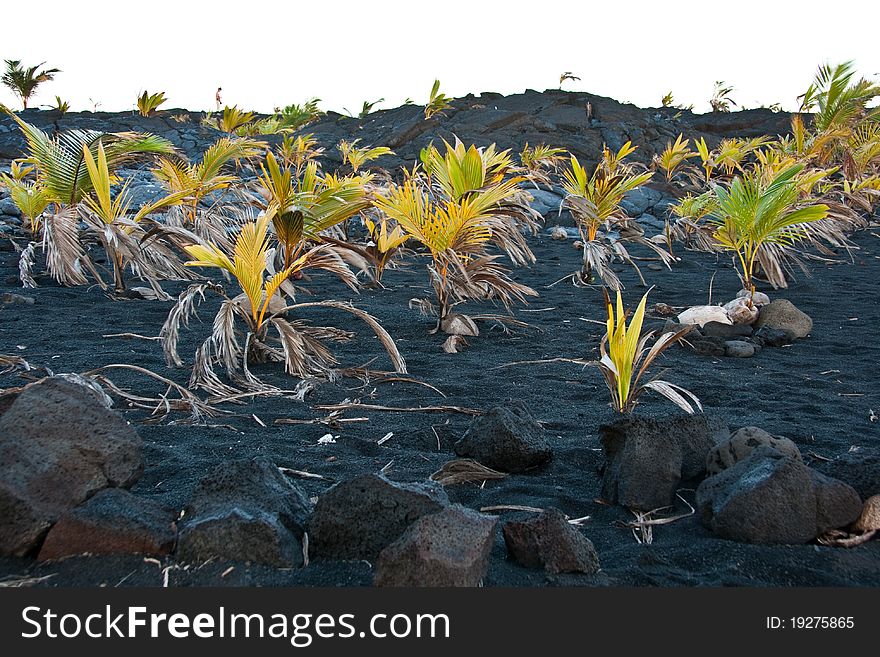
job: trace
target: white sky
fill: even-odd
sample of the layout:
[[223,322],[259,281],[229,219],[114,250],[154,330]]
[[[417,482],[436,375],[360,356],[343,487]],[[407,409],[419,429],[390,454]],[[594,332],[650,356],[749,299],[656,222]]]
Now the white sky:
[[[75,109],[123,110],[133,108],[139,91],[165,91],[169,101],[164,108],[213,109],[215,89],[222,85],[224,103],[266,112],[274,107],[319,96],[322,109],[359,111],[363,100],[387,99],[375,109],[398,106],[408,97],[423,105],[435,76],[441,80],[441,91],[453,96],[490,91],[508,93],[556,88],[562,71],[573,71],[582,81],[566,84],[565,89],[586,91],[643,106],[658,106],[664,93],[671,90],[677,103],[695,105],[696,111],[706,111],[715,80],[724,80],[735,88],[732,98],[748,108],[778,102],[792,110],[820,63],[854,59],[861,74],[874,79],[880,70],[880,49],[876,45],[878,6],[865,0],[840,2],[753,0],[623,0],[595,2],[587,0],[413,0],[231,1],[151,0],[147,2],[76,0],[43,0],[36,5],[18,0],[3,3],[0,59],[20,59],[26,66],[44,62],[63,71],[39,90],[31,106],[50,104],[57,93]],[[14,106],[14,96],[2,87],[0,101]]]

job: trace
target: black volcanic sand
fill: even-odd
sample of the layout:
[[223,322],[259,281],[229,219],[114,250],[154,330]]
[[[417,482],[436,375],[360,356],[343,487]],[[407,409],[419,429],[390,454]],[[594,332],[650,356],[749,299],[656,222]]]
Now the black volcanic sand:
[[[393,406],[443,404],[487,408],[508,398],[523,400],[547,429],[555,454],[546,468],[480,486],[465,484],[447,488],[452,500],[474,508],[495,505],[556,506],[571,517],[591,516],[582,529],[599,551],[602,569],[598,575],[547,576],[509,561],[499,530],[485,585],[494,586],[578,585],[691,586],[843,586],[880,585],[880,540],[850,549],[818,546],[753,546],[715,538],[694,516],[655,528],[653,545],[640,545],[621,523],[633,518],[627,510],[599,504],[601,451],[596,428],[613,417],[599,370],[564,363],[499,367],[510,362],[558,357],[596,358],[604,313],[599,289],[577,289],[566,282],[547,287],[578,267],[580,255],[569,242],[555,242],[542,235],[532,241],[539,264],[516,275],[542,295],[517,315],[533,328],[508,335],[486,324],[465,352],[450,356],[441,351],[442,336],[428,334],[434,323],[408,308],[409,299],[426,294],[427,276],[421,259],[386,274],[387,289],[354,294],[324,274],[309,283],[316,298],[350,299],[377,316],[398,342],[413,376],[444,391],[445,400],[426,387],[405,383],[366,384],[352,378],[321,385],[302,403],[284,398],[261,398],[231,409],[237,414],[219,419],[216,427],[177,424],[143,425],[144,411],[121,410],[144,437],[146,469],[133,491],[181,510],[200,477],[228,459],[263,455],[282,466],[319,474],[337,481],[386,467],[391,478],[402,481],[423,480],[454,456],[452,446],[469,424],[466,415],[349,411],[347,417],[368,416],[370,422],[349,424],[335,431],[336,445],[316,444],[327,429],[320,425],[272,425],[277,418],[313,418],[324,414],[312,406],[352,399]],[[880,445],[880,422],[869,421],[869,408],[880,412],[880,381],[875,370],[880,359],[880,243],[876,229],[854,236],[860,250],[836,264],[811,263],[812,277],[799,274],[789,289],[770,293],[773,298],[787,298],[815,319],[812,337],[785,348],[767,348],[752,359],[702,357],[677,346],[662,359],[667,378],[698,393],[707,412],[724,416],[733,428],[753,424],[796,441],[809,463],[822,468],[821,457],[835,459],[853,448]],[[110,363],[138,364],[185,383],[188,372],[166,368],[157,342],[101,336],[124,332],[156,336],[171,303],[111,299],[96,287],[60,288],[43,278],[39,289],[22,290],[16,286],[17,258],[5,244],[0,257],[2,290],[35,296],[36,304],[4,306],[0,312],[0,353],[23,355],[31,364],[62,372],[79,372]],[[248,564],[211,563],[169,569],[169,585],[370,585],[370,564],[315,561],[304,569],[283,570]],[[79,557],[42,564],[23,559],[0,559],[0,576],[53,576],[42,585],[162,585],[162,568],[139,557]],[[681,306],[706,303],[712,272],[716,271],[713,299],[724,302],[735,294],[739,283],[727,259],[678,249],[683,259],[670,271],[644,271],[654,288],[649,301]],[[336,350],[343,365],[357,366],[377,357],[372,367],[390,369],[376,339],[346,315],[315,308],[308,318],[359,331],[359,339]],[[218,303],[211,298],[183,339],[181,352],[189,357],[208,330]],[[121,371],[112,375],[117,383],[155,394],[162,393],[160,385]],[[664,400],[648,393],[637,411],[652,416],[676,411]],[[631,271],[623,271],[626,304],[632,308],[644,291]],[[276,366],[259,366],[254,371],[271,382],[290,388],[296,384]],[[296,480],[314,497],[329,486],[325,481]],[[18,374],[0,379],[3,388],[23,383]],[[395,435],[380,447],[375,443],[389,431]],[[502,514],[502,520],[524,517],[522,512]],[[692,489],[680,493],[692,503]]]

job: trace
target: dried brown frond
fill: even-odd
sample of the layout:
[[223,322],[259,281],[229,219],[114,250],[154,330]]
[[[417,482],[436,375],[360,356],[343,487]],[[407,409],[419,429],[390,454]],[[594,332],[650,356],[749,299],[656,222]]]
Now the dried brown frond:
[[182,367],[183,363],[178,353],[177,346],[181,323],[185,327],[189,326],[190,319],[195,316],[198,305],[204,300],[206,290],[212,290],[226,297],[222,288],[211,281],[191,285],[178,296],[178,301],[172,308],[159,334],[160,340],[167,364],[171,366]]
[[[201,399],[185,387],[146,368],[125,364],[110,364],[82,373],[83,377],[94,380],[113,394],[125,400],[135,407],[151,410],[150,421],[154,423],[161,421],[173,411],[190,413],[190,422],[203,423],[207,418],[214,417],[227,412],[216,408]],[[119,369],[140,373],[165,385],[166,393],[156,397],[148,397],[125,390],[117,385],[102,372]],[[168,397],[172,391],[177,393],[179,397]]]
[[36,242],[30,242],[26,248],[21,251],[18,268],[19,268],[19,278],[24,288],[36,288],[37,284],[32,276],[32,271],[35,261],[35,254]]
[[472,416],[483,415],[484,411],[477,409],[448,405],[439,405],[416,407],[396,407],[380,405],[368,404],[357,402],[344,402],[339,404],[317,405],[313,408],[317,410],[334,411],[357,410],[370,410],[386,412],[418,413],[425,412],[453,413],[459,413]]
[[392,337],[373,316],[366,312],[357,308],[350,303],[329,300],[323,301],[299,303],[287,307],[281,311],[275,313],[275,317],[286,311],[315,307],[333,308],[352,314],[367,324],[377,336],[388,354],[397,373],[402,374],[407,374],[406,364]]
[[472,459],[454,459],[446,463],[439,469],[430,475],[429,479],[436,481],[443,486],[448,486],[463,483],[480,483],[490,480],[505,479],[508,474],[494,470]]
[[19,356],[11,355],[6,355],[0,354],[0,368],[4,368],[0,372],[0,374],[6,374],[19,368],[25,371],[29,371],[33,369],[27,360]]
[[[524,304],[528,297],[537,297],[538,293],[530,287],[511,280],[509,270],[497,262],[501,256],[495,255],[483,255],[464,259],[451,250],[447,257],[448,267],[445,278],[446,287],[456,302],[471,300],[498,300],[508,309],[516,301]],[[429,267],[435,286],[444,284],[444,277],[432,266]]]
[[46,254],[47,266],[50,274],[55,280],[64,285],[80,285],[88,282],[83,272],[83,268],[91,264],[86,255],[79,237],[79,221],[75,208],[67,206],[59,212],[47,214],[44,224],[43,233],[43,248]]

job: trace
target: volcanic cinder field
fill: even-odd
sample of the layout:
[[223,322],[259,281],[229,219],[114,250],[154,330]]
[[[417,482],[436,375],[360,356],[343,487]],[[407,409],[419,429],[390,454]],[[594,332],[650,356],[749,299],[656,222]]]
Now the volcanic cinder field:
[[[159,419],[112,393],[114,408],[143,438],[143,473],[129,490],[174,511],[180,528],[188,521],[180,515],[205,475],[235,460],[265,457],[315,501],[335,484],[377,471],[395,482],[423,482],[457,456],[453,445],[466,434],[474,415],[500,405],[521,404],[542,426],[553,455],[545,464],[500,478],[444,486],[450,502],[499,517],[499,523],[532,518],[539,509],[559,508],[594,545],[601,569],[592,573],[554,573],[521,565],[509,554],[501,530],[495,531],[483,586],[880,586],[880,542],[871,539],[847,548],[812,540],[798,544],[753,544],[724,537],[709,527],[695,498],[699,479],[680,483],[674,504],[646,517],[669,521],[633,527],[644,516],[603,499],[604,452],[599,427],[616,420],[599,367],[571,361],[597,361],[607,314],[600,285],[576,286],[564,278],[582,267],[582,253],[571,239],[552,239],[550,228],[575,226],[570,214],[551,205],[552,189],[534,195],[545,224],[527,239],[537,262],[512,270],[512,278],[539,293],[511,313],[523,326],[478,320],[480,331],[457,354],[443,351],[444,333],[432,333],[437,319],[421,315],[410,300],[432,296],[423,248],[384,273],[383,287],[363,287],[357,294],[326,272],[308,273],[297,301],[332,299],[351,303],[373,315],[391,335],[406,362],[407,376],[388,376],[393,364],[373,333],[352,316],[324,306],[301,310],[296,317],[317,326],[335,326],[356,333],[354,340],[333,347],[340,372],[336,380],[316,380],[301,400],[290,393],[300,381],[286,374],[282,363],[252,364],[253,373],[282,391],[217,405],[221,413],[194,424],[186,412],[173,410]],[[851,245],[803,261],[808,271],[794,270],[787,290],[757,284],[772,299],[786,299],[813,319],[810,336],[779,346],[766,345],[750,357],[726,357],[709,349],[675,344],[652,365],[651,372],[698,395],[703,411],[734,430],[751,425],[793,441],[807,466],[852,485],[863,499],[876,493],[880,431],[880,341],[880,229],[871,223],[851,236]],[[543,140],[595,163],[602,144],[632,139],[641,147],[636,157],[645,163],[680,132],[714,139],[785,133],[790,117],[763,111],[701,116],[635,108],[592,96],[549,92],[458,99],[449,114],[423,128],[418,108],[404,107],[359,120],[327,116],[307,129],[326,144],[330,171],[337,139],[360,137],[368,144],[390,144],[396,154],[378,162],[395,176],[429,141],[457,136],[467,144],[519,149]],[[119,295],[95,285],[61,286],[35,265],[36,288],[21,289],[18,253],[29,241],[20,224],[4,226],[0,251],[0,354],[24,358],[32,369],[12,368],[0,377],[0,411],[8,411],[19,388],[50,373],[82,373],[111,364],[135,365],[186,386],[190,369],[168,367],[157,337],[174,302]],[[375,568],[369,559],[324,558],[316,551],[307,565],[285,567],[252,560],[184,560],[175,555],[77,555],[40,561],[35,553],[0,558],[0,580],[27,580],[37,586],[370,586]],[[650,289],[645,327],[659,331],[685,307],[730,301],[742,287],[729,255],[695,251],[677,243],[668,269],[647,248],[631,247]],[[124,125],[163,134],[195,156],[216,137],[209,129],[158,118],[82,114],[53,120],[60,130],[80,126],[118,132]],[[179,351],[187,366],[210,330],[221,299],[209,294],[180,338]],[[149,398],[166,394],[166,385],[131,369],[105,370],[115,386]],[[654,204],[639,208],[649,236],[662,231],[662,201],[672,200],[671,187],[658,176],[651,182]],[[644,393],[635,414],[653,419],[682,415],[679,409],[651,391]],[[646,290],[631,266],[612,265],[624,285],[625,306],[632,309]],[[13,122],[0,120],[0,156],[12,159],[23,146]],[[153,191],[146,166],[128,165],[148,197]],[[466,312],[472,316],[504,310],[489,302],[468,302]],[[204,268],[198,271],[238,295],[237,283]],[[49,113],[25,112],[21,117],[51,130]],[[175,299],[188,283],[171,280],[162,285]],[[584,103],[591,102],[593,118],[582,118]]]

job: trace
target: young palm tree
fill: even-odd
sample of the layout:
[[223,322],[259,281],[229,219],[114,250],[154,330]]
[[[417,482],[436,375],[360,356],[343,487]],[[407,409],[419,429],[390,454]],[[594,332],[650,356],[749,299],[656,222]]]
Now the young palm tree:
[[[93,189],[92,193],[85,197],[79,208],[79,215],[86,224],[86,231],[101,244],[113,267],[113,279],[116,292],[125,291],[124,271],[128,267],[135,275],[149,283],[158,297],[168,299],[158,281],[168,278],[191,279],[192,275],[185,269],[176,254],[170,247],[155,239],[147,240],[147,233],[141,226],[142,221],[147,215],[180,201],[179,196],[167,196],[154,203],[143,206],[135,212],[131,212],[131,201],[127,180],[113,198],[111,194],[113,180],[104,146],[99,141],[97,149],[97,157],[93,157],[89,149],[84,146],[83,157]],[[94,265],[88,264],[98,282],[104,288],[104,283]]]
[[45,251],[49,272],[55,280],[64,285],[87,283],[84,268],[89,269],[90,265],[80,238],[78,207],[88,195],[95,191],[93,179],[89,174],[85,152],[89,152],[93,159],[97,157],[99,148],[103,150],[109,174],[112,178],[114,169],[140,155],[148,154],[169,154],[174,152],[173,144],[155,135],[129,132],[121,133],[105,133],[88,130],[70,130],[51,136],[9,112],[18,125],[28,143],[27,161],[34,167],[35,179],[33,187],[49,205],[44,215],[42,244]]
[[[371,176],[320,176],[315,162],[307,164],[301,177],[294,177],[294,170],[280,165],[272,153],[268,151],[265,163],[261,167],[262,175],[258,178],[260,201],[256,204],[272,222],[278,241],[283,268],[287,269],[303,254],[313,249],[315,243],[325,242],[325,247],[319,250],[321,257],[312,258],[312,267],[327,269],[336,272],[345,265],[337,249],[348,246],[324,234],[367,208],[370,203],[365,187]],[[290,287],[284,286],[286,291],[291,292]],[[293,275],[300,275],[298,270]]]
[[[272,388],[253,375],[247,366],[253,362],[283,362],[287,372],[298,377],[330,377],[336,360],[324,343],[328,341],[345,342],[355,337],[352,333],[329,327],[319,327],[303,321],[290,319],[288,313],[314,307],[330,308],[347,312],[367,323],[381,341],[398,373],[406,373],[406,366],[392,339],[375,318],[349,304],[333,301],[310,302],[287,305],[281,295],[281,286],[291,275],[314,266],[330,267],[322,260],[327,247],[322,245],[305,250],[286,268],[274,274],[271,266],[269,218],[265,213],[255,221],[243,224],[230,252],[210,242],[191,244],[185,249],[193,259],[185,264],[190,266],[219,268],[231,274],[239,284],[243,294],[228,297],[220,286],[209,282],[191,286],[180,295],[160,333],[163,348],[169,365],[182,366],[177,347],[180,325],[188,326],[189,320],[206,291],[214,291],[224,298],[214,322],[212,333],[197,350],[190,385],[218,395],[234,394],[239,389],[228,385],[219,378],[215,368],[221,365],[232,383],[244,389],[265,391]],[[357,280],[340,260],[333,271],[353,289]]]
[[805,167],[799,164],[788,167],[768,180],[758,166],[742,176],[736,176],[727,189],[718,184],[712,189],[717,202],[708,218],[714,225],[713,237],[720,247],[734,252],[744,289],[755,290],[753,281],[757,263],[761,264],[766,273],[780,270],[779,262],[785,250],[797,242],[810,238],[808,224],[825,218],[828,213],[828,205],[801,201],[801,190],[796,177]]
[[511,193],[511,185],[504,183],[494,185],[456,200],[433,201],[415,179],[411,178],[400,186],[391,186],[387,196],[376,197],[375,206],[397,223],[408,237],[419,242],[428,249],[433,263],[428,267],[438,306],[438,329],[448,330],[453,318],[452,309],[456,304],[468,300],[495,299],[509,309],[513,301],[525,302],[527,296],[538,296],[534,290],[509,278],[509,272],[496,261],[501,257],[487,253],[487,246],[492,242],[506,250],[521,237],[515,225],[496,210]]
[[21,99],[23,109],[27,109],[29,100],[36,90],[38,86],[47,81],[51,81],[60,70],[55,68],[39,70],[46,62],[41,63],[33,67],[23,68],[20,60],[5,60],[6,69],[0,81]]
[[153,173],[171,194],[183,194],[183,204],[185,208],[185,220],[193,225],[198,218],[200,202],[211,193],[226,189],[238,180],[237,176],[224,172],[224,168],[233,163],[257,155],[262,148],[260,144],[252,140],[229,137],[223,137],[208,148],[198,162],[188,163],[165,157],[159,159]]
[[[649,181],[652,176],[651,172],[637,173],[633,167],[623,162],[624,158],[636,150],[628,141],[616,153],[604,147],[603,157],[590,176],[575,156],[571,155],[570,168],[563,171],[563,187],[567,194],[562,205],[570,210],[576,222],[583,241],[583,263],[581,271],[574,275],[575,284],[590,284],[594,272],[608,285],[614,289],[620,289],[621,283],[609,265],[615,257],[631,264],[639,272],[638,268],[621,243],[625,240],[636,242],[650,248],[667,264],[673,259],[668,252],[643,237],[643,231],[622,212],[620,204],[626,194]],[[612,226],[619,229],[620,239],[612,243],[606,233]],[[607,230],[604,236],[599,232],[603,227]]]

